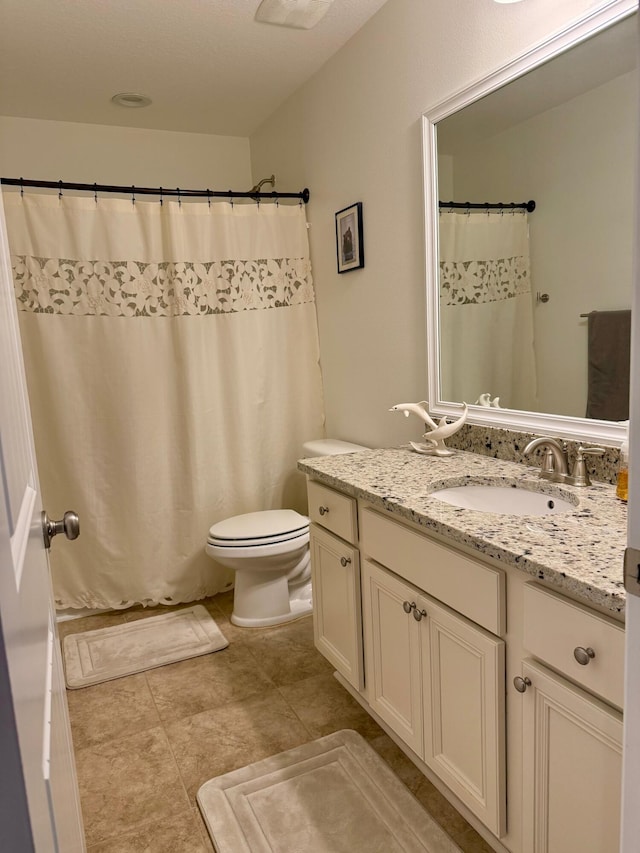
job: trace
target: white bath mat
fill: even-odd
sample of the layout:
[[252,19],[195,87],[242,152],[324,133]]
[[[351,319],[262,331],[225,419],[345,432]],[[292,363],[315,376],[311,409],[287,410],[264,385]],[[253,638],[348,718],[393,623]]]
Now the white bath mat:
[[158,616],[148,617],[119,625],[70,635],[64,638],[63,648],[67,686],[71,688],[79,688],[110,680],[223,649],[227,646],[228,642],[206,609],[201,604]]
[[348,730],[343,730],[208,781],[198,790],[197,799],[217,853],[372,853],[461,853],[459,849],[415,799],[388,766],[358,733]]

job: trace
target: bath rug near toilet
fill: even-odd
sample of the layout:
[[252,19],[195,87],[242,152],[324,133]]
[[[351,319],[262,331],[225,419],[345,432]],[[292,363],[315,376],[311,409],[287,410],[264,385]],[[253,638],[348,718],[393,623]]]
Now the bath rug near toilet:
[[343,730],[210,780],[199,788],[197,800],[217,853],[371,853],[461,853],[459,848],[434,821],[372,747],[355,731]]
[[64,638],[63,647],[67,687],[80,688],[129,675],[175,662],[221,650],[227,646],[228,642],[205,607],[197,605],[158,616],[144,618],[116,626],[73,634]]

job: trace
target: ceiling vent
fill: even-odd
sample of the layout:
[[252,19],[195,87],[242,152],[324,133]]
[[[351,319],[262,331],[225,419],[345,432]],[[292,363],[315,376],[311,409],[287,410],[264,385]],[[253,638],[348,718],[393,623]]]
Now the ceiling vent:
[[256,21],[287,27],[302,29],[309,29],[315,26],[324,16],[334,0],[262,0],[255,16]]

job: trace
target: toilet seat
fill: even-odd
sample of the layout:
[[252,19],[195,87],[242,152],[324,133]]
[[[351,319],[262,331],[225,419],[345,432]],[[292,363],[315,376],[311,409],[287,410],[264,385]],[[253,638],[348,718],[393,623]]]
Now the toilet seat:
[[309,519],[293,510],[267,510],[231,517],[215,524],[210,528],[207,541],[209,545],[225,548],[251,548],[295,541],[309,534]]

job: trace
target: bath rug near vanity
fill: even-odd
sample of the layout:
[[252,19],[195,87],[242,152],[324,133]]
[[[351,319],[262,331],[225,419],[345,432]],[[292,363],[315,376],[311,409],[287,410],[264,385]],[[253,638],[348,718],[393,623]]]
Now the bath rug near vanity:
[[354,731],[343,730],[210,780],[202,785],[197,794],[197,800],[217,853],[346,853],[461,853],[459,849],[417,801],[384,761],[362,737]]
[[228,642],[206,609],[201,604],[158,616],[148,617],[119,625],[70,635],[64,638],[63,647],[67,687],[79,688],[118,678],[186,659],[210,653],[225,648]]

